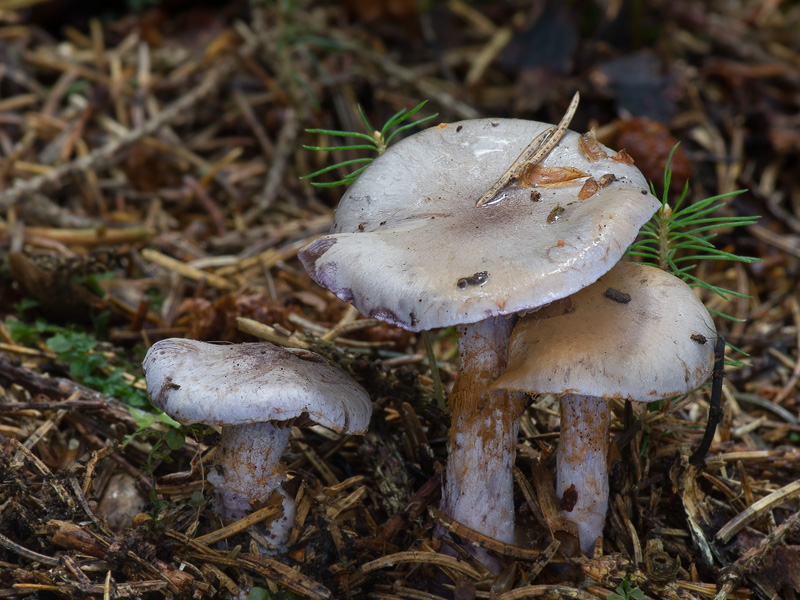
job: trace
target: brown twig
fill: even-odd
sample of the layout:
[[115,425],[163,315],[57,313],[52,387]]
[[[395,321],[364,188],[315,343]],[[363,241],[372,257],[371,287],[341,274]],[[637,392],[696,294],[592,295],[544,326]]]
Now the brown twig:
[[750,549],[733,563],[724,569],[718,580],[722,585],[718,593],[714,596],[714,600],[726,600],[730,594],[740,583],[742,578],[759,567],[769,555],[786,536],[800,528],[800,512],[796,512],[761,540],[758,545]]
[[57,185],[66,178],[90,170],[100,170],[113,164],[121,158],[121,152],[143,138],[154,134],[166,125],[184,117],[187,112],[200,101],[219,90],[223,81],[228,77],[235,65],[235,61],[227,59],[210,71],[198,86],[165,108],[154,118],[119,138],[108,142],[85,156],[56,168],[46,174],[37,176],[25,181],[17,181],[12,188],[0,193],[0,210],[7,209],[29,194],[42,192]]
[[800,492],[800,480],[797,480],[777,490],[755,502],[730,521],[719,530],[716,535],[717,539],[724,543],[728,543],[741,529],[767,511],[771,510],[775,506],[797,496]]

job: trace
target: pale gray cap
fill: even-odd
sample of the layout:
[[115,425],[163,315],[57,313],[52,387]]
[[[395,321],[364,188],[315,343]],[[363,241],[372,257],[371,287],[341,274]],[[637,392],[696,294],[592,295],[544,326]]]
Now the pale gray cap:
[[712,371],[717,333],[707,309],[689,286],[680,279],[658,268],[624,262],[619,264],[593,284],[576,293],[520,318],[512,333],[506,372],[493,384],[492,388],[542,393],[570,393],[647,402],[687,393],[702,384]]
[[371,415],[371,403],[367,392],[339,367],[328,363],[323,357],[306,350],[292,351],[267,343],[215,344],[186,339],[173,338],[159,341],[150,348],[143,363],[148,393],[153,405],[183,424],[202,423],[219,426],[252,424],[261,422],[290,420],[305,414],[314,422],[339,432],[362,433],[367,429]]
[[478,321],[542,306],[585,287],[613,267],[660,204],[649,192],[646,180],[634,166],[612,160],[613,151],[603,148],[608,157],[592,161],[578,148],[579,135],[569,131],[542,164],[551,167],[575,167],[597,179],[614,180],[584,201],[577,198],[586,177],[573,184],[550,187],[508,186],[502,201],[479,208],[474,205],[526,147],[549,124],[515,119],[479,119],[432,127],[397,143],[375,160],[341,199],[330,234],[304,247],[298,255],[312,278],[366,315],[415,331]]

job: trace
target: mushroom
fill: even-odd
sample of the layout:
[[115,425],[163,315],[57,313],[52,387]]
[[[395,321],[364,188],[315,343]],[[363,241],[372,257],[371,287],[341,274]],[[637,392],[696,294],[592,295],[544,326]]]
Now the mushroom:
[[595,283],[574,294],[520,318],[511,335],[506,372],[493,384],[492,389],[523,391],[533,394],[549,393],[561,395],[561,433],[557,453],[557,494],[562,500],[563,516],[577,525],[581,549],[588,554],[603,530],[608,501],[609,402],[613,399],[650,402],[685,394],[701,385],[712,371],[716,330],[707,310],[689,286],[680,279],[658,268],[631,263],[620,263]]
[[337,432],[364,433],[372,413],[369,395],[341,369],[326,362],[324,358],[310,351],[284,349],[268,343],[218,344],[176,338],[159,341],[150,348],[143,363],[148,393],[154,405],[182,424],[203,423],[222,427],[221,441],[216,453],[216,466],[206,477],[215,487],[217,509],[224,519],[239,519],[251,511],[251,503],[264,504],[275,490],[283,496],[283,516],[272,524],[270,541],[279,548],[290,532],[294,516],[294,504],[281,487],[285,476],[280,466],[280,459],[288,443],[292,422],[302,416]]
[[[367,168],[340,201],[330,233],[300,250],[298,256],[313,279],[365,314],[413,331],[457,325],[461,367],[449,399],[453,415],[448,444],[449,453],[442,509],[455,520],[496,539],[512,543],[514,515],[512,472],[519,416],[524,407],[525,395],[487,392],[485,388],[503,373],[513,313],[540,307],[592,283],[614,265],[659,204],[634,166],[612,159],[595,140],[594,145],[603,156],[591,159],[579,145],[579,135],[569,131],[541,165],[549,177],[539,177],[535,168],[521,181],[506,187],[487,206],[474,206],[532,139],[548,128],[549,124],[513,119],[480,119],[440,125],[413,135],[388,149]],[[605,185],[587,199],[580,199],[581,186],[589,179],[603,179]]]

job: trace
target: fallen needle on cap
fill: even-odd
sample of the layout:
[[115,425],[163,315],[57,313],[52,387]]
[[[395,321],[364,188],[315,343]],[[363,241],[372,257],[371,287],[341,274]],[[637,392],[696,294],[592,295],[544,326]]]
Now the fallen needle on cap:
[[547,129],[532,140],[506,171],[476,203],[477,207],[493,204],[502,200],[504,196],[501,192],[507,185],[517,179],[525,166],[529,164],[534,165],[542,161],[555,147],[563,137],[575,114],[579,103],[579,95],[577,91],[572,99],[568,108],[558,125]]

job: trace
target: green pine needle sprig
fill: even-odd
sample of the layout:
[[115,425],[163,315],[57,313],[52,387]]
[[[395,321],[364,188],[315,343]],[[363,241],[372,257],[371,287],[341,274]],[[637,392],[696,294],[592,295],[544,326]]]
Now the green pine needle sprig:
[[[710,197],[693,204],[687,204],[688,181],[679,197],[671,206],[668,199],[672,173],[670,165],[677,144],[670,154],[665,168],[663,192],[661,196],[662,206],[648,223],[641,229],[639,238],[629,247],[627,254],[639,257],[642,262],[671,272],[692,286],[707,289],[728,300],[734,297],[748,297],[740,292],[708,283],[692,273],[701,260],[726,260],[745,263],[751,263],[761,259],[730,253],[718,248],[712,243],[719,229],[756,224],[758,217],[725,216],[714,214],[733,197],[746,191],[739,190]],[[736,321],[732,316],[710,309],[713,314]],[[655,187],[651,182],[651,192],[657,197]]]
[[[410,122],[405,122],[421,109],[427,103],[427,99],[410,110],[404,108],[393,115],[383,126],[380,130],[373,129],[360,105],[359,112],[367,133],[324,129],[306,129],[308,133],[318,134],[346,138],[355,138],[359,143],[340,146],[318,146],[304,145],[303,148],[316,151],[336,151],[365,150],[374,151],[379,155],[383,153],[395,137],[399,134],[436,118],[438,113]],[[312,179],[333,171],[355,165],[362,165],[337,181],[329,182],[311,181],[312,185],[318,187],[333,187],[352,184],[375,157],[373,155],[339,162],[304,176],[300,179]]]

